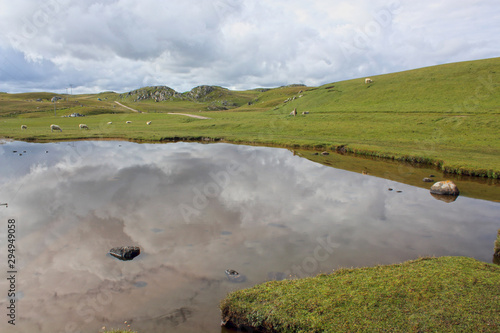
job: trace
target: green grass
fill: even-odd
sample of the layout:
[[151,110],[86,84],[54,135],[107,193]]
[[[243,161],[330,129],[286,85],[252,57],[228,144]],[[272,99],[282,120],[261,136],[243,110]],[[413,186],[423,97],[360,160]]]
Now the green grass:
[[251,288],[230,293],[220,304],[223,320],[228,321],[237,326],[248,326],[271,332],[355,332],[359,331],[420,332],[498,332],[500,328],[500,267],[464,257],[442,257],[438,258],[425,258],[394,265],[354,269],[340,269],[329,275],[323,274],[313,278],[267,282]]
[[[146,141],[166,141],[180,138],[193,139],[206,137],[238,143],[248,143],[310,149],[333,150],[340,145],[352,153],[406,161],[433,164],[450,173],[496,178],[500,178],[500,80],[496,71],[500,66],[500,58],[443,65],[371,77],[375,82],[366,85],[363,78],[334,83],[319,87],[291,86],[269,89],[257,89],[237,92],[218,87],[198,99],[177,99],[161,102],[146,100],[135,102],[133,97],[110,92],[93,95],[63,96],[68,99],[57,103],[57,117],[54,117],[54,104],[48,101],[53,93],[0,94],[0,136],[20,140],[61,140],[107,138]],[[166,114],[169,112],[191,113],[211,117],[208,121]],[[69,119],[58,116],[75,112],[86,114],[85,118]],[[63,133],[50,133],[49,126],[52,122],[63,126]],[[138,114],[116,105],[115,100],[144,113]],[[86,123],[91,129],[86,132],[78,130],[77,123]],[[207,111],[227,104],[231,110]],[[293,117],[288,115],[296,107],[300,115]],[[20,131],[21,123],[29,126],[27,131]],[[124,126],[125,120],[134,121],[130,126]],[[147,120],[153,120],[152,126],[144,126]],[[109,121],[113,121],[113,126],[104,126]],[[308,115],[301,115],[301,111],[310,111]],[[42,98],[43,102],[35,102],[35,98]]]
[[305,92],[303,97],[290,102],[291,106],[296,107],[301,110],[347,112],[391,112],[395,113],[404,112],[444,112],[461,114],[499,112],[499,93],[500,83],[498,70],[500,62],[500,58],[463,62],[423,68],[407,71],[370,77],[375,81],[371,84],[365,84],[362,78],[327,84]]

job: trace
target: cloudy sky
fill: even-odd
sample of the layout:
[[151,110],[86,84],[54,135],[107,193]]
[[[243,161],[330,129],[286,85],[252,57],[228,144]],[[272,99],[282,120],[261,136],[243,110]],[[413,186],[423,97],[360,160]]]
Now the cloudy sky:
[[340,80],[392,72],[451,62],[497,57],[500,53],[500,6],[496,0],[313,0],[309,1],[289,0],[187,0],[179,1],[135,0],[50,0],[46,1],[24,0],[0,0],[0,91],[12,92],[33,91],[52,91],[62,93],[72,84],[74,93],[109,91],[123,92],[147,85],[166,85],[182,93],[200,84],[218,85],[233,89],[244,89],[300,83],[313,86]]

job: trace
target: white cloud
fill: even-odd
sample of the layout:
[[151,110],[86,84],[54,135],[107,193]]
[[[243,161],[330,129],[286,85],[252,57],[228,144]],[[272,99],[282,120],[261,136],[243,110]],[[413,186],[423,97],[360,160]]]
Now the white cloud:
[[[174,3],[170,2],[117,0],[108,2],[53,0],[41,4],[32,0],[25,0],[14,3],[3,3],[0,14],[0,27],[4,33],[0,39],[0,49],[4,58],[0,71],[0,91],[63,89],[72,82],[77,93],[95,89],[124,91],[146,85],[164,84],[182,92],[201,84],[214,84],[242,89],[298,83],[316,85],[348,78],[384,73],[449,62],[499,56],[500,8],[491,1],[437,1],[404,2],[399,0],[357,1],[293,1],[193,0]],[[30,80],[12,72],[10,64],[20,64],[43,74]]]

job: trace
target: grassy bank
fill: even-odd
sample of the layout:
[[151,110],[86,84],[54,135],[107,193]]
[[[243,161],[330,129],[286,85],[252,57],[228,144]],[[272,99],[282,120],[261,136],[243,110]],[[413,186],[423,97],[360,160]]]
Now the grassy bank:
[[355,269],[341,269],[329,275],[324,274],[316,277],[297,280],[272,281],[251,288],[230,293],[220,304],[223,320],[235,326],[246,326],[268,332],[344,332],[367,331],[416,332],[498,332],[500,328],[500,267],[463,257],[441,257],[439,258],[425,258],[394,265]]
[[[491,59],[438,66],[391,74],[372,76],[373,84],[365,84],[363,79],[350,80],[317,87],[295,86],[235,92],[218,88],[196,99],[175,99],[158,102],[150,99],[137,100],[136,95],[122,95],[110,92],[93,95],[62,96],[63,100],[51,104],[50,93],[0,94],[0,137],[32,141],[116,138],[143,141],[164,141],[207,138],[223,140],[229,142],[274,145],[286,147],[333,151],[337,149],[358,154],[412,162],[432,164],[449,173],[496,178],[500,178],[500,81],[496,71],[500,64],[500,58]],[[170,112],[193,113],[211,118],[203,120],[168,114]],[[75,112],[85,114],[85,118],[60,118]],[[61,125],[63,132],[50,132],[50,123]],[[115,100],[143,113],[136,113],[116,105]],[[78,129],[78,123],[86,123],[91,130],[83,131]],[[295,107],[299,113],[296,117],[288,115]],[[28,130],[21,130],[21,124],[28,125]],[[146,121],[153,121],[149,127],[145,125]],[[302,116],[301,111],[310,111]]]

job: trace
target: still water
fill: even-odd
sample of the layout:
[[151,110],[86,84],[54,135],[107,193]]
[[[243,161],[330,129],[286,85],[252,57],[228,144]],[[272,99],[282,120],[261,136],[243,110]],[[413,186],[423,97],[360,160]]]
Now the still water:
[[[0,203],[8,203],[8,207],[0,206],[0,239],[2,276],[7,276],[7,220],[16,219],[16,326],[9,325],[7,315],[9,282],[4,277],[0,282],[0,332],[101,332],[103,327],[135,330],[142,332],[221,332],[218,302],[229,292],[274,279],[311,276],[339,268],[395,263],[424,256],[469,256],[491,263],[496,232],[500,225],[500,203],[462,197],[451,203],[437,200],[424,189],[389,180],[333,168],[312,162],[284,149],[203,143],[142,144],[114,141],[81,141],[39,144],[19,142],[1,142],[0,147]],[[107,254],[111,248],[126,245],[140,246],[141,254],[132,261],[120,261]],[[225,274],[226,268],[240,272],[240,280],[230,280]]]

